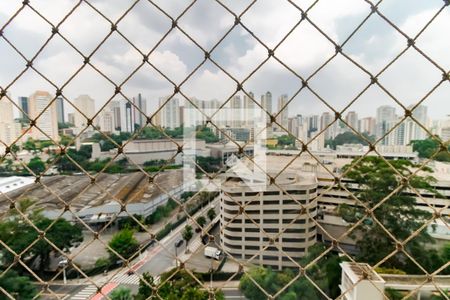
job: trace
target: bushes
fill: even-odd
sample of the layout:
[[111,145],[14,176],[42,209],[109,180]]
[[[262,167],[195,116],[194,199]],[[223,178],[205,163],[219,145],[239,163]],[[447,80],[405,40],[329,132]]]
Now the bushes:
[[171,198],[170,198],[165,205],[162,205],[158,206],[154,212],[145,218],[145,224],[151,224],[149,225],[155,224],[162,220],[164,218],[168,217],[173,210],[177,207],[177,205],[176,201]]
[[[110,248],[126,259],[130,258],[135,253],[138,248],[139,244],[137,240],[135,239],[133,230],[127,229],[123,229],[115,234],[112,238],[108,244]],[[115,261],[118,258],[115,253],[108,249],[108,251],[110,254],[111,261]]]
[[[142,232],[144,231],[144,228],[140,225],[131,217],[127,216],[118,220],[118,226],[120,230],[123,229],[130,229]],[[133,216],[139,223],[143,224],[144,222],[143,216],[135,214]]]

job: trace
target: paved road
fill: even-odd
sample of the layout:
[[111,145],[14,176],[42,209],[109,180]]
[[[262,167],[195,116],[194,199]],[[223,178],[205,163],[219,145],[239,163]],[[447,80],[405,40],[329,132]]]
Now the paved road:
[[[158,244],[152,248],[148,249],[147,260],[137,269],[137,273],[141,274],[148,271],[152,276],[157,276],[171,268],[176,266],[175,253],[175,249],[174,245],[177,240],[182,239],[182,235],[181,234],[185,226],[182,224],[172,232]],[[210,203],[212,204],[205,207],[194,215],[193,218],[194,219],[201,215],[205,215],[212,205],[216,209],[216,213],[218,213],[219,207],[219,199],[217,198]],[[189,245],[193,245],[200,240],[200,235],[195,233]],[[177,249],[178,256],[185,252],[186,248],[185,242],[183,245]],[[195,228],[195,226],[190,219],[186,222]]]
[[[158,280],[159,275],[176,266],[175,251],[174,245],[177,240],[182,239],[181,233],[184,229],[186,224],[189,224],[195,228],[190,219],[175,229],[167,236],[160,241],[160,243],[156,243],[139,256],[134,263],[132,268],[136,274],[128,275],[128,269],[120,271],[117,275],[113,277],[109,284],[106,285],[102,291],[105,295],[109,293],[118,286],[123,285],[127,285],[131,287],[136,288],[139,283],[139,275],[148,272]],[[77,300],[90,299],[100,299],[104,296],[100,294],[96,294],[95,286],[89,283],[81,284],[73,284],[69,281],[69,285],[52,285],[52,291],[56,293],[60,298]],[[212,206],[216,209],[216,213],[219,214],[219,196],[208,205],[195,214],[194,213],[193,220],[202,215],[206,215],[206,213]],[[200,239],[200,235],[195,233],[189,244],[190,249],[194,244],[199,244]],[[178,257],[182,256],[186,249],[185,243],[177,249]],[[48,296],[43,299],[55,299],[49,295]]]

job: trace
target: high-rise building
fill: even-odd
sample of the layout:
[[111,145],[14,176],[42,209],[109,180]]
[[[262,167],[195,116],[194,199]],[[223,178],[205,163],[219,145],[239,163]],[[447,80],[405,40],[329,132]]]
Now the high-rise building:
[[10,145],[19,137],[20,133],[20,123],[16,123],[14,120],[13,109],[13,105],[11,101],[6,97],[0,98],[0,110],[1,114],[0,123],[0,148],[4,145],[2,144]]
[[[422,105],[418,105],[412,112],[414,120],[412,118],[408,118],[404,120],[390,133],[388,137],[388,141],[387,145],[395,145],[406,146],[410,144],[414,140],[422,140],[427,138],[427,133],[421,126],[421,125],[428,129],[429,123],[427,112],[427,107]],[[396,126],[394,125],[401,120],[399,119],[394,122],[392,122],[392,126]],[[407,108],[412,110],[412,105]]]
[[20,113],[20,118],[24,121],[29,121],[29,99],[30,98],[26,97],[21,96],[23,97],[18,97],[18,103],[21,110]]
[[327,112],[325,112],[321,115],[320,124],[320,131],[325,130],[323,129],[328,128],[326,130],[324,133],[324,136],[325,140],[331,139],[334,138],[334,126],[332,125],[330,126],[328,125],[331,124],[332,123],[334,119],[331,113]]
[[[377,108],[376,117],[376,134],[377,138],[380,138],[386,134],[394,125],[397,118],[396,114],[395,113],[395,107],[385,105]],[[387,145],[391,142],[389,142],[389,137],[386,137],[382,139],[381,144],[383,145]]]
[[64,101],[62,97],[58,97],[57,99],[56,97],[56,101],[57,117],[58,123],[65,123],[65,118]]
[[357,131],[359,130],[358,125],[358,121],[359,121],[357,113],[354,111],[349,111],[345,117],[345,122],[352,128]]
[[132,104],[128,101],[126,100],[124,113],[125,115],[124,121],[125,121],[124,131],[127,132],[134,132],[135,128],[134,124],[135,124],[133,117],[133,109]]
[[366,133],[369,135],[375,135],[376,133],[376,122],[375,118],[371,117],[367,117],[359,120],[359,125],[358,127],[360,132],[362,133]]
[[59,140],[56,101],[50,102],[54,99],[48,92],[44,91],[37,91],[29,97],[29,111],[30,119],[36,121],[36,126],[31,129],[31,138],[38,140],[48,140],[50,138],[56,141]]
[[311,134],[311,132],[316,131],[319,129],[319,116],[317,115],[312,115],[307,117],[306,116],[306,120],[308,133],[309,137]]
[[142,97],[143,96],[139,93],[137,97],[133,97],[133,105],[134,103],[133,109],[133,113],[134,127],[136,127],[136,125],[140,128],[146,125],[147,117],[146,118],[147,110],[147,106],[146,99]]
[[181,126],[180,117],[180,104],[178,98],[172,98],[167,102],[166,102],[169,97],[163,97],[159,99],[159,105],[163,107],[160,111],[160,117],[161,127],[166,128],[170,128],[172,129]]
[[279,112],[277,119],[278,123],[283,127],[287,129],[288,127],[288,97],[285,93],[278,98],[278,114]]
[[234,97],[230,99],[230,112],[228,115],[230,119],[228,123],[230,123],[230,126],[236,128],[240,127],[243,125],[244,117],[244,107],[243,102],[240,96],[239,95],[235,95]]
[[255,97],[253,93],[249,91],[248,95],[244,94],[243,104],[244,106],[244,124],[247,128],[252,127],[254,127],[255,121],[256,116],[257,116],[255,108],[256,108]]
[[103,133],[113,133],[117,130],[115,130],[114,121],[114,115],[113,111],[110,110],[105,108],[100,112],[99,117],[99,121],[97,125]]
[[306,122],[304,120],[303,116],[299,114],[292,118],[289,118],[288,127],[289,132],[299,139],[304,142],[307,142],[308,135],[308,131]]
[[88,119],[92,119],[95,114],[95,100],[90,97],[91,96],[85,95],[81,95],[75,99],[74,102],[74,106],[76,106],[78,110],[75,110],[74,115],[74,122],[75,127],[81,130],[87,127],[87,123]]
[[75,115],[72,111],[72,113],[68,113],[68,123],[73,124],[75,123]]
[[118,100],[112,100],[109,104],[108,106],[113,115],[113,126],[115,131],[119,131],[119,133],[122,129],[122,114],[121,116],[122,111],[121,106],[121,102]]
[[[429,127],[428,109],[427,106],[423,105],[418,105],[412,112],[413,118],[418,122],[410,121],[414,123],[413,124],[411,130],[411,132],[409,138],[411,140],[422,140],[427,138],[427,133],[419,124],[419,123],[426,128],[430,128]],[[408,109],[412,109],[411,105]]]
[[264,110],[271,114],[272,114],[272,96],[271,92],[267,91],[265,95],[261,95],[261,105]]

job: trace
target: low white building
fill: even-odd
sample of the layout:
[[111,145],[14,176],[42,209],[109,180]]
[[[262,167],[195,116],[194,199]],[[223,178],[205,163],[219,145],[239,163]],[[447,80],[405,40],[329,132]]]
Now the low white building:
[[12,176],[8,177],[0,178],[0,194],[5,194],[7,193],[34,183],[34,177],[27,177]]
[[385,282],[382,277],[372,270],[368,264],[362,263],[344,262],[340,264],[342,269],[340,291],[344,295],[343,299],[348,300],[381,300],[385,299],[383,294],[384,292]]

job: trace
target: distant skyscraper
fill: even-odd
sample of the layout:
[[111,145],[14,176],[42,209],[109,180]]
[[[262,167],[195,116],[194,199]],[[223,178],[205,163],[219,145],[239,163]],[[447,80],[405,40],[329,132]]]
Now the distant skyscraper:
[[0,98],[0,110],[1,114],[0,123],[0,148],[2,148],[3,144],[9,145],[17,139],[20,134],[20,124],[14,121],[13,109],[13,105],[11,101],[6,97]]
[[289,100],[287,95],[285,93],[278,98],[278,116],[277,120],[281,126],[285,128],[286,130],[288,127],[288,100]]
[[308,135],[311,136],[311,132],[316,131],[319,129],[319,116],[317,115],[311,115],[313,116],[309,116],[305,119],[307,119],[307,125]]
[[116,131],[114,127],[114,112],[106,108],[100,112],[99,117],[99,121],[97,125],[100,129],[102,132],[109,133],[113,133]]
[[139,93],[137,97],[133,97],[133,105],[134,103],[133,110],[133,116],[134,124],[140,127],[141,128],[145,126],[146,125],[147,117],[146,118],[147,110],[146,99],[142,97],[143,96]]
[[19,106],[22,111],[20,113],[20,118],[24,120],[29,121],[29,98],[27,97],[18,97],[19,102]]
[[326,127],[327,129],[324,133],[324,138],[325,140],[329,139],[334,138],[334,129],[332,125],[327,128],[328,125],[332,123],[334,118],[333,117],[330,112],[324,112],[321,117],[320,124],[320,131],[324,130]]
[[[397,117],[395,113],[395,107],[385,105],[378,108],[377,107],[376,124],[376,132],[377,138],[379,138],[385,135],[392,127],[395,123]],[[390,144],[389,139],[389,137],[385,137],[381,142],[382,145],[386,145]]]
[[[419,125],[419,123],[426,128],[429,128],[428,110],[427,106],[423,105],[419,105],[413,110],[412,114],[414,118],[417,122],[414,122],[410,138],[412,140],[422,140],[427,138],[427,134],[425,130]],[[413,109],[410,105],[409,109]]]
[[267,94],[261,96],[261,105],[265,111],[266,111],[271,114],[272,114],[272,95],[269,91],[265,93]]
[[[388,145],[400,145],[405,146],[410,144],[414,140],[422,140],[427,138],[427,133],[421,126],[421,125],[428,129],[429,125],[427,111],[427,107],[422,105],[418,105],[412,112],[414,120],[409,117],[401,122],[389,135],[388,141]],[[399,119],[394,122],[393,121],[391,126],[395,126],[395,124],[401,120]],[[412,109],[413,107],[409,105],[408,109]]]
[[135,123],[133,117],[133,109],[132,104],[128,101],[126,99],[125,108],[125,126],[124,131],[127,132],[134,132],[135,128]]
[[64,101],[62,97],[58,97],[57,99],[56,97],[56,101],[57,117],[58,123],[65,123],[65,118]]
[[375,135],[376,131],[376,122],[375,118],[371,117],[367,117],[359,120],[359,131],[362,133],[366,133],[370,135]]
[[87,121],[95,115],[95,100],[90,97],[91,96],[85,95],[81,95],[74,100],[74,104],[78,109],[79,110],[75,110],[74,114],[75,124],[74,124],[76,128],[83,129],[87,127]]
[[54,101],[50,104],[53,98],[48,92],[42,91],[37,91],[29,97],[29,111],[30,119],[36,120],[36,127],[31,128],[31,138],[38,140],[49,140],[49,137],[54,140],[59,140],[58,128],[57,121],[58,123],[57,116],[56,102]]
[[[159,99],[159,105],[163,107],[160,111],[160,117],[161,127],[166,128],[175,128],[181,126],[180,119],[180,104],[178,98],[172,98],[166,103],[168,97],[164,97]],[[192,107],[191,112],[195,113],[198,111]]]
[[351,127],[355,130],[357,131],[359,130],[358,125],[358,121],[359,121],[357,113],[354,111],[349,111],[346,116],[345,118],[345,122]]
[[121,111],[122,113],[121,106],[121,102],[117,100],[112,100],[108,105],[113,114],[113,126],[115,131],[119,131],[119,133],[122,129],[122,118]]
[[229,121],[230,126],[235,128],[240,127],[243,125],[244,113],[243,107],[244,108],[243,102],[240,96],[239,95],[235,95],[230,101],[230,108],[231,108],[229,116],[230,120]]
[[68,123],[72,124],[72,126],[75,122],[75,114],[73,113],[68,113]]
[[255,99],[253,92],[249,92],[248,95],[244,94],[244,98],[243,102],[244,108],[244,125],[248,127],[253,127],[255,123],[256,111],[255,112],[256,104],[253,99]]

